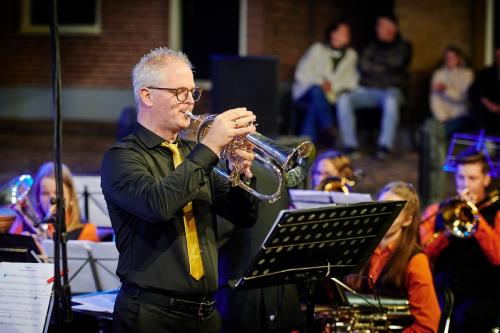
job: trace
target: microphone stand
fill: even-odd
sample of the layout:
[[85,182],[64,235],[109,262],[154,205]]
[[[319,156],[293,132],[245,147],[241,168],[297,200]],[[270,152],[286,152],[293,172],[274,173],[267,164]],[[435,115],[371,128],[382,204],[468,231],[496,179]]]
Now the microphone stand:
[[54,224],[54,292],[55,312],[56,332],[63,332],[63,328],[62,321],[67,324],[72,320],[70,297],[71,292],[68,277],[66,243],[67,245],[67,237],[65,221],[65,207],[63,191],[61,151],[62,125],[61,106],[60,93],[61,89],[60,60],[58,30],[57,0],[51,0],[50,3],[52,18],[50,26],[50,35],[52,62],[53,103],[54,117],[54,158],[56,189],[56,212]]

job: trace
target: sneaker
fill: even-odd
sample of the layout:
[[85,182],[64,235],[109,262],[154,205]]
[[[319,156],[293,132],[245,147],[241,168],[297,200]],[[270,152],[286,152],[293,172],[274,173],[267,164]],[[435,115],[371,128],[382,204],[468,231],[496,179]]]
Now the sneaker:
[[361,153],[358,148],[357,148],[348,147],[343,150],[343,153],[347,156],[352,160],[358,159],[361,157]]
[[377,149],[377,151],[375,153],[375,158],[379,160],[383,161],[387,160],[390,156],[391,152],[390,151],[387,147],[383,146],[379,146]]

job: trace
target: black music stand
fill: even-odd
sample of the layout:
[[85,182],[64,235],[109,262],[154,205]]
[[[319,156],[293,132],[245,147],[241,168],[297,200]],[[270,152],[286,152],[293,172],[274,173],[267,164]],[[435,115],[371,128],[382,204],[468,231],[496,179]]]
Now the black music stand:
[[302,283],[306,290],[306,332],[312,331],[314,320],[314,306],[312,292],[314,284],[326,277],[332,276],[339,277],[347,275],[367,261],[391,225],[405,205],[406,201],[386,201],[337,206],[326,206],[318,208],[291,211],[287,210],[280,212],[276,221],[256,256],[242,278],[235,283],[235,289],[249,289],[289,283]]
[[[78,294],[113,289],[118,288],[120,283],[119,279],[115,273],[118,260],[118,253],[114,243],[108,242],[96,242],[72,240],[67,242],[69,279],[71,286],[72,293]],[[54,260],[53,243],[51,240],[43,240],[43,246],[45,247],[49,260]]]

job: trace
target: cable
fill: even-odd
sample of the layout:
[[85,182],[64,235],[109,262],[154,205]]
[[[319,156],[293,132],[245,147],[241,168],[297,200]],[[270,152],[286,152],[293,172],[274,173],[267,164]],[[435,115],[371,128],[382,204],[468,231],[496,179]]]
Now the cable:
[[[276,308],[274,313],[268,316],[270,322],[274,322],[276,319],[281,309],[283,303],[284,297],[284,286],[283,284],[279,286],[282,287],[277,289],[277,294],[278,304]],[[281,294],[280,292],[281,289]]]

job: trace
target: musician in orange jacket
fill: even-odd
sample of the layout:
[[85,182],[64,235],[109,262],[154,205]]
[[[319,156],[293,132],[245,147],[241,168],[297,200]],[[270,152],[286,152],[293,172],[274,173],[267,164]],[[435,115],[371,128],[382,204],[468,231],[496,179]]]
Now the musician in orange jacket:
[[406,205],[389,229],[369,260],[357,275],[349,276],[347,280],[350,285],[361,292],[372,292],[383,296],[408,298],[411,313],[415,321],[403,331],[407,333],[414,332],[437,332],[440,316],[440,310],[435,290],[428,257],[421,251],[418,245],[418,237],[420,218],[420,203],[417,193],[411,184],[399,181],[386,184],[380,193],[378,199],[382,201],[395,200],[403,200],[407,201]]
[[487,195],[487,189],[491,182],[489,166],[485,156],[474,148],[466,150],[457,156],[455,178],[456,190],[459,197],[474,204],[479,208],[478,221],[472,236],[465,238],[454,237],[445,226],[442,214],[443,209],[448,205],[446,201],[429,206],[425,211],[420,229],[421,240],[425,251],[433,261],[436,287],[448,287],[453,293],[455,299],[451,324],[452,332],[491,332],[493,327],[498,326],[500,321],[500,293],[498,285],[500,278],[500,201],[496,201]]

